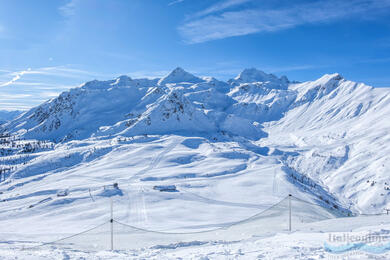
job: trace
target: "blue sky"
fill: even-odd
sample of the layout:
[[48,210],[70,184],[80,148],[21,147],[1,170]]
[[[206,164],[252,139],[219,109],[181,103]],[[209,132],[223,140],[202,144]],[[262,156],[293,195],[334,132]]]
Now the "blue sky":
[[289,79],[302,81],[315,79],[326,73],[338,72],[348,79],[379,87],[390,87],[390,0],[325,0],[319,1],[289,0],[98,0],[0,0],[0,109],[25,109],[38,104],[69,88],[93,79],[108,79],[124,74],[134,77],[159,77],[178,66],[201,76],[214,76],[223,80],[233,77],[246,67],[253,67],[279,75],[287,75]]

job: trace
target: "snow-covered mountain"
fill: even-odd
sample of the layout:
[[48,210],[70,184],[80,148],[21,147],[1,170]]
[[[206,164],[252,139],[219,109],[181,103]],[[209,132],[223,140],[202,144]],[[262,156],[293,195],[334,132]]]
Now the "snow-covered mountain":
[[[237,102],[228,92],[228,84],[211,78],[201,79],[181,69],[177,68],[164,78],[155,80],[141,79],[134,80],[125,76],[109,81],[90,81],[79,87],[63,93],[59,96],[27,112],[21,117],[6,124],[3,129],[30,139],[62,141],[73,139],[82,139],[94,136],[131,136],[143,134],[196,133],[206,133],[223,131],[252,138],[257,138],[264,135],[258,123],[254,120],[240,117],[226,111],[232,104]],[[241,127],[237,127],[232,121],[240,121]],[[263,88],[266,92],[268,81]]]
[[266,83],[268,88],[285,89],[287,88],[289,81],[287,77],[283,76],[279,78],[272,74],[268,74],[262,71],[258,70],[254,68],[249,68],[251,69],[246,69],[241,72],[236,78],[232,79],[231,79],[227,82],[233,85],[239,85],[243,83],[248,83],[261,82]]
[[5,123],[11,120],[16,118],[16,117],[22,113],[22,111],[14,110],[10,111],[4,110],[0,110],[0,125]]
[[[390,90],[374,88],[347,80],[338,74],[327,74],[317,80],[299,83],[254,69],[246,69],[235,78],[226,82],[211,78],[197,77],[178,67],[162,79],[135,79],[125,76],[106,81],[92,81],[70,90],[30,110],[1,126],[2,137],[0,166],[3,170],[3,180],[0,184],[2,207],[0,224],[20,230],[32,222],[56,224],[59,220],[82,227],[107,217],[105,197],[118,194],[118,219],[143,227],[161,230],[168,227],[203,226],[240,220],[276,202],[288,193],[331,207],[354,212],[377,213],[390,207],[390,180],[388,176],[390,149]],[[179,192],[170,194],[153,191],[154,185],[176,185]],[[107,191],[107,185],[118,182],[120,190]]]

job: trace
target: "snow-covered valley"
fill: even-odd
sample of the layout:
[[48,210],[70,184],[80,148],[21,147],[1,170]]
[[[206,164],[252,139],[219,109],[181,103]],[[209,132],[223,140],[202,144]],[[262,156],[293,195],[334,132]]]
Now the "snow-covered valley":
[[[346,80],[339,74],[328,74],[315,81],[299,83],[254,69],[246,69],[234,79],[225,82],[212,78],[199,78],[178,67],[163,79],[134,79],[124,76],[112,80],[88,82],[40,105],[1,125],[0,152],[1,181],[0,186],[0,237],[2,241],[51,241],[96,226],[110,219],[110,198],[114,199],[114,217],[117,221],[148,230],[167,232],[193,232],[223,227],[250,217],[276,204],[289,194],[306,201],[343,214],[370,214],[385,213],[389,206],[390,179],[387,173],[389,169],[390,90],[378,89]],[[194,253],[192,248],[177,252],[160,252],[137,253],[139,257],[173,258],[190,256],[194,258],[207,257],[207,251],[221,252],[220,258],[228,251],[239,258],[244,246],[251,252],[260,243],[274,243],[287,240],[282,232],[274,241],[272,237],[247,240],[241,243],[208,245]],[[323,235],[316,233],[317,240],[308,242],[316,253]],[[173,187],[173,192],[161,192],[157,187]],[[101,258],[120,257],[104,253]],[[295,239],[306,239],[298,232]],[[13,255],[5,249],[2,254]]]

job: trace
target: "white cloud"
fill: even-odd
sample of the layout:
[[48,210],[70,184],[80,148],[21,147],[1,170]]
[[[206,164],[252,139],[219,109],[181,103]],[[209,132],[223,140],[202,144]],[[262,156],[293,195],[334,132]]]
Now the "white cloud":
[[65,17],[69,17],[75,15],[76,9],[77,0],[69,0],[66,4],[60,7],[59,8],[60,13]]
[[27,110],[31,108],[31,106],[27,105],[22,104],[24,103],[18,103],[16,104],[12,102],[1,102],[1,106],[0,109],[3,110],[9,111],[18,110],[23,110],[23,111]]
[[169,3],[168,2],[168,6],[170,6],[184,2],[184,0],[175,0]]
[[228,8],[235,7],[233,6],[241,5],[245,3],[252,1],[250,0],[224,0],[226,1],[221,1],[211,6],[206,9],[201,11],[194,14],[193,17],[198,17],[207,15],[213,13],[222,11]]
[[5,70],[3,74],[0,75],[0,110],[5,109],[25,109],[39,104],[48,99],[56,96],[60,93],[69,89],[77,86],[86,81],[91,80],[101,75],[83,70],[73,68],[69,66],[46,67],[38,68],[30,68],[22,71],[10,72]]
[[8,86],[14,83],[19,80],[22,76],[22,75],[30,73],[34,73],[31,70],[31,68],[29,68],[26,70],[17,72],[13,73],[12,72],[13,77],[12,79],[8,81],[1,84],[0,83],[0,87],[3,87]]
[[93,77],[97,76],[98,74],[84,70],[73,68],[66,66],[54,66],[52,67],[46,67],[40,68],[35,71],[39,73],[40,74],[46,75],[61,76],[71,78],[81,78],[86,76]]
[[[94,77],[98,74],[82,70],[71,68],[64,66],[57,66],[55,67],[46,67],[35,69],[28,68],[28,69],[22,71],[12,72],[7,73],[7,75],[12,78],[2,83],[0,81],[0,87],[4,87],[16,84],[24,75],[32,74],[50,76],[60,77],[67,78],[79,79],[87,77]],[[6,72],[6,70],[3,71]],[[41,83],[36,83],[39,84]]]
[[8,100],[13,99],[24,98],[28,98],[32,96],[31,94],[3,94],[2,93],[0,101],[1,100]]
[[280,73],[294,71],[298,71],[314,69],[322,67],[324,67],[325,66],[317,65],[294,65],[290,66],[284,66],[273,68],[268,68],[269,72],[272,73]]
[[195,14],[193,18],[178,28],[180,33],[187,43],[197,43],[229,37],[238,36],[261,32],[269,32],[281,30],[309,23],[329,22],[352,16],[362,18],[370,16],[377,11],[389,11],[390,5],[390,0],[355,0],[345,1],[331,0],[311,2],[303,4],[293,4],[290,6],[282,8],[262,8],[258,6],[253,8],[221,12],[227,8],[249,2],[244,0],[226,0]]

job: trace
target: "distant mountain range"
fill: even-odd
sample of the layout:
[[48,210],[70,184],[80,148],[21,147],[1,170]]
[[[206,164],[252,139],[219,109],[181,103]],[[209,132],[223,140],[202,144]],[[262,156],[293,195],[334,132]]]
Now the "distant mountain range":
[[0,110],[0,124],[6,123],[7,122],[11,120],[16,118],[16,117],[22,113],[22,111],[12,110],[14,111]]
[[[297,96],[297,92],[288,89],[289,82],[286,77],[279,78],[255,69],[247,69],[234,79],[225,82],[210,78],[202,78],[194,76],[180,68],[177,68],[165,77],[160,79],[132,79],[126,76],[122,76],[113,80],[88,82],[79,87],[63,93],[58,97],[32,109],[16,120],[6,124],[3,129],[32,139],[50,139],[60,141],[106,135],[113,136],[117,135],[160,134],[176,132],[219,132],[223,131],[235,135],[242,135],[251,139],[257,139],[265,135],[259,123],[280,118]],[[236,126],[240,121],[240,127]]]

